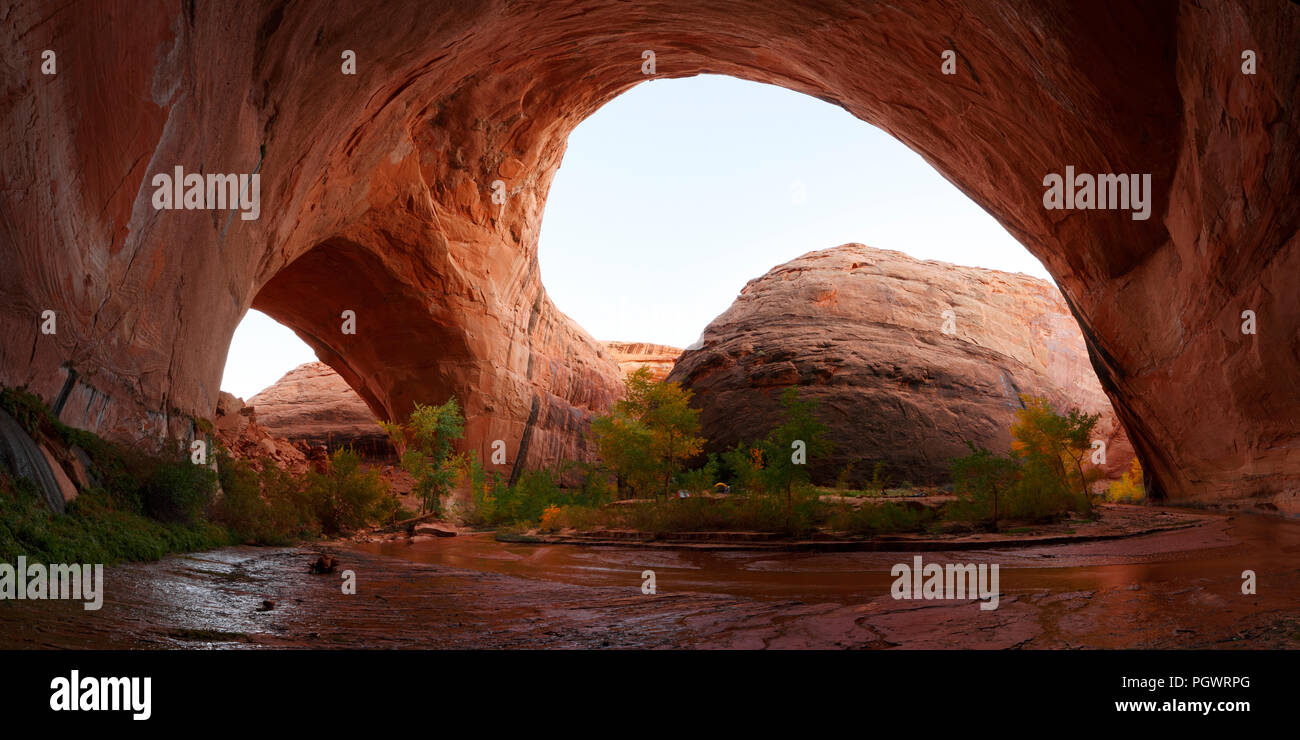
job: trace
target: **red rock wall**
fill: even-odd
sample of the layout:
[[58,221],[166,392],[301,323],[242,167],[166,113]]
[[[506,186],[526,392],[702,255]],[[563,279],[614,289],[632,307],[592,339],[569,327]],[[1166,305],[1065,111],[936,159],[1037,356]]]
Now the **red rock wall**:
[[609,341],[602,341],[601,344],[617,364],[624,378],[643,367],[650,369],[652,380],[662,381],[667,378],[682,351],[680,348],[657,344]]
[[338,373],[323,362],[301,364],[249,399],[247,404],[255,409],[260,425],[272,435],[311,445],[322,445],[332,450],[342,447],[350,447],[370,457],[386,457],[395,454],[387,435],[377,422],[374,413]]
[[[212,415],[230,336],[246,309],[255,305],[294,327],[383,416],[402,416],[414,400],[462,396],[475,446],[500,437],[530,462],[583,453],[582,420],[618,392],[618,371],[595,343],[549,304],[537,274],[537,231],[547,190],[571,128],[610,98],[643,80],[641,51],[654,49],[661,78],[713,72],[782,85],[830,101],[899,137],[984,207],[1046,264],[1077,313],[1098,371],[1158,490],[1182,499],[1270,496],[1293,510],[1300,478],[1296,388],[1300,383],[1298,154],[1296,91],[1300,78],[1300,7],[1270,0],[1238,3],[948,0],[686,3],[605,0],[303,3],[109,0],[87,7],[36,1],[11,7],[0,20],[4,190],[0,217],[0,380],[58,400],[63,420],[117,437],[147,439],[194,432],[188,417]],[[149,177],[178,165],[191,171],[261,173],[262,211],[256,222],[207,211],[154,211]],[[1042,177],[1070,165],[1085,171],[1151,173],[1156,193],[1151,219],[1134,222],[1125,211],[1044,211]],[[1236,331],[1244,308],[1258,312],[1259,335]],[[39,333],[40,311],[59,311],[58,334]],[[959,74],[940,75],[940,52],[955,49]],[[1240,74],[1241,50],[1257,51],[1258,75]],[[44,49],[58,51],[58,75],[38,71]],[[341,335],[339,314],[358,311],[358,334]],[[339,73],[344,49],[357,52],[357,75]],[[498,178],[509,197],[503,206],[490,200]]]
[[1047,398],[1058,410],[1073,406],[1102,416],[1093,438],[1107,443],[1105,473],[1112,478],[1126,471],[1134,454],[1091,367],[1082,336],[1054,285],[1029,276],[916,259],[901,253],[852,244],[805,254],[749,282],[733,304],[704,330],[700,342],[683,352],[669,378],[692,391],[710,451],[719,452],[740,442],[758,439],[779,422],[781,391],[798,385],[802,398],[816,400],[834,450],[827,456],[807,461],[816,482],[831,483],[852,463],[849,480],[858,486],[871,476],[873,463],[882,462],[894,482],[935,483],[950,480],[950,459],[969,453],[967,441],[1004,453],[1011,447],[1010,428],[1024,396]]

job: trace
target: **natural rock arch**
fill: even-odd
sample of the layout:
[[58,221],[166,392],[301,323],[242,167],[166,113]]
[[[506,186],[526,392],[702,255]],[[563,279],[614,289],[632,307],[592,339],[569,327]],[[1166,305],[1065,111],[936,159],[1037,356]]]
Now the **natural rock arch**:
[[[379,411],[397,413],[423,393],[460,384],[480,448],[497,434],[531,463],[580,452],[583,417],[615,393],[617,373],[596,344],[550,305],[537,275],[537,232],[549,183],[572,127],[613,96],[644,80],[642,51],[654,50],[658,77],[717,73],[777,84],[830,101],[899,137],[1005,225],[1051,271],[1078,316],[1098,371],[1157,488],[1181,499],[1282,494],[1294,505],[1300,468],[1296,444],[1300,343],[1294,328],[1300,312],[1295,90],[1300,79],[1300,9],[1280,2],[1212,3],[932,2],[619,2],[612,0],[351,3],[343,7],[265,2],[213,5],[163,1],[106,3],[92,10],[35,4],[13,8],[2,21],[4,99],[0,381],[59,399],[63,420],[121,438],[188,433],[191,417],[211,414],[230,336],[247,308],[259,304],[309,337]],[[1156,192],[1150,221],[1134,221],[1123,211],[1045,211],[1041,179],[1069,165],[1087,172],[1151,173]],[[262,211],[255,222],[217,211],[155,211],[149,178],[178,164],[190,171],[261,174]],[[358,309],[358,345],[332,338],[345,297],[377,313],[401,308],[410,325],[363,339],[370,317]],[[426,328],[448,343],[439,359],[400,341]],[[60,313],[58,334],[40,334],[38,316],[49,307]],[[319,272],[330,259],[352,270],[356,283]],[[1244,309],[1257,312],[1259,335],[1238,331]],[[58,52],[57,75],[40,74],[44,49]],[[339,296],[313,291],[308,281],[330,277]],[[958,73],[942,75],[940,54],[953,49]],[[356,75],[340,73],[343,50],[356,52]],[[1258,73],[1242,74],[1241,53],[1256,52]],[[490,199],[497,179],[509,198],[500,206]]]

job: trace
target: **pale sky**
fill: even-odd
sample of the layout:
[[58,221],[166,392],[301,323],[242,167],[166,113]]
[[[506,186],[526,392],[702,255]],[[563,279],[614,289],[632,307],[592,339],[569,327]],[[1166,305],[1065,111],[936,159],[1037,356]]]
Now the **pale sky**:
[[[598,339],[649,342],[685,347],[696,340],[706,325],[730,305],[746,282],[806,252],[856,242],[931,259],[1050,278],[1042,266],[992,218],[902,143],[833,105],[783,88],[718,76],[644,82],[606,105],[574,129],[547,201],[538,248],[542,280],[554,303]],[[250,311],[235,333],[221,388],[247,399],[297,365],[317,358],[293,333],[259,312]]]

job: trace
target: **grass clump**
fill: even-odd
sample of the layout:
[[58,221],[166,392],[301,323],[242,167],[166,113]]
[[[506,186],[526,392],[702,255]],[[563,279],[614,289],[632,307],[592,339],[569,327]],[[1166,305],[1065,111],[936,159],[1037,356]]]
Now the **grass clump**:
[[847,534],[871,536],[885,534],[923,531],[937,519],[937,513],[932,509],[921,507],[910,507],[893,501],[877,504],[866,504],[856,507],[847,504],[839,506],[829,521],[830,528]]

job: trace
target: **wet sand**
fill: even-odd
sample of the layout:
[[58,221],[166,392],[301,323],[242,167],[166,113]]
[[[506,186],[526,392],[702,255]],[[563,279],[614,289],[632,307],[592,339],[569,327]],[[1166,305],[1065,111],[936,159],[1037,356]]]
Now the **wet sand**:
[[[994,563],[1000,565],[1000,608],[984,612],[975,601],[898,601],[890,596],[892,564],[911,561],[912,553],[862,552],[829,553],[710,551],[505,544],[481,535],[329,547],[356,576],[357,594],[343,594],[341,574],[309,575],[306,570],[321,549],[238,547],[107,569],[104,609],[84,612],[78,602],[0,602],[0,648],[1118,648],[1300,648],[1300,523],[1239,514],[1213,517],[1202,526],[1118,540],[1016,548],[923,553],[925,562]],[[1241,594],[1243,569],[1257,572],[1257,595]],[[641,573],[654,570],[657,594],[643,595]],[[276,602],[270,611],[257,611],[264,599]]]

